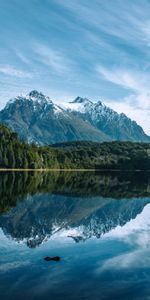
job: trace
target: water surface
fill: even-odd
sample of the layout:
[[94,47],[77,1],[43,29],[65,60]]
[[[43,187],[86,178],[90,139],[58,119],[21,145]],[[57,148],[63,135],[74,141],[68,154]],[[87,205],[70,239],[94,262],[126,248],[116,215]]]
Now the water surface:
[[[87,299],[91,300],[106,299],[150,299],[150,209],[150,182],[149,173],[121,173],[103,174],[91,172],[1,172],[0,177],[0,289],[1,299],[53,299]],[[45,262],[44,256],[61,256],[61,262]]]

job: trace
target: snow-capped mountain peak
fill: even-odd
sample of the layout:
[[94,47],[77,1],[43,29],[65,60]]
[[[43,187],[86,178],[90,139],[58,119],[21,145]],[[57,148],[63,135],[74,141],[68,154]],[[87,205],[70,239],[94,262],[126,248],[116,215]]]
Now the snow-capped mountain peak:
[[89,112],[89,113],[93,111],[99,109],[97,110],[101,110],[105,108],[107,107],[103,104],[103,102],[101,101],[93,102],[87,98],[85,97],[83,98],[79,96],[72,101],[71,102],[65,103],[64,107],[70,110],[71,111],[76,111],[81,113],[85,113]]
[[[88,122],[77,116],[76,116],[70,111],[62,106],[58,105],[51,101],[51,99],[43,94],[33,89],[29,94],[25,95],[21,95],[17,97],[12,99],[8,102],[6,106],[0,113],[0,122],[5,124],[12,129],[18,133],[20,137],[30,143],[34,142],[41,145],[47,145],[60,142],[79,140],[87,140],[100,142],[109,140],[109,137]],[[82,103],[75,103],[71,105],[82,105],[84,109],[84,107]]]
[[94,102],[91,101],[86,98],[82,98],[78,96],[75,100],[66,104],[65,103],[65,108],[69,111],[86,121],[90,122],[93,125],[98,129],[102,131],[106,134],[110,136],[112,140],[125,140],[130,141],[128,140],[139,141],[149,141],[149,137],[145,134],[142,128],[134,121],[133,121],[129,118],[123,113],[120,114],[104,104],[101,100]]
[[41,109],[45,111],[46,110],[53,109],[54,113],[59,113],[63,112],[63,108],[62,108],[56,104],[54,104],[52,100],[47,96],[46,97],[43,93],[36,91],[38,90],[33,90],[27,94],[22,94],[14,98],[10,99],[7,103],[6,108],[8,109],[10,105],[16,102],[17,101],[21,103],[30,103],[33,108],[34,112],[35,111],[39,109],[40,106],[41,108]]
[[64,104],[63,105],[64,109],[71,111],[76,111],[81,113],[85,113],[87,109],[92,107],[93,106],[93,102],[87,98],[83,98],[79,96],[77,97],[72,101],[68,102]]
[[32,90],[30,93],[23,97],[27,100],[34,101],[39,103],[39,104],[43,102],[46,103],[51,103],[51,104],[53,103],[51,99],[47,96],[46,97],[43,93],[36,91],[38,90]]
[[8,101],[6,106],[0,113],[0,122],[4,123],[11,127],[15,131],[19,133],[22,138],[28,141],[34,141],[40,144],[47,144],[64,141],[80,140],[101,141],[111,140],[136,141],[150,141],[150,137],[146,135],[141,127],[136,122],[131,120],[124,114],[119,114],[112,109],[108,107],[101,101],[93,102],[85,97],[79,97],[79,96],[72,101],[61,105],[56,104],[48,97],[36,90],[33,90],[26,95],[21,95]]

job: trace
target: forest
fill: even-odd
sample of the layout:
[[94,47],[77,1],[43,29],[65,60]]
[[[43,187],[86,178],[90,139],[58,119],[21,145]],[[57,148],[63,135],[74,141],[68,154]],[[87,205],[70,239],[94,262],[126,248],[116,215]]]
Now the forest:
[[3,169],[84,169],[107,170],[150,170],[150,143],[117,142],[119,141],[99,143],[85,141],[62,143],[53,145],[39,146],[35,144],[28,144],[18,138],[17,134],[7,127],[1,124],[0,125],[0,168]]

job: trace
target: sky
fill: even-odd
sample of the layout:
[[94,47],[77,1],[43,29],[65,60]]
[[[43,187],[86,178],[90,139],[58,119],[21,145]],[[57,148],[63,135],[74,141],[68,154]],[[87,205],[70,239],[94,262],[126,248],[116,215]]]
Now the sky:
[[60,103],[73,100],[77,96],[86,97],[94,101],[101,100],[107,105],[119,112],[124,112],[131,118],[137,121],[144,129],[146,133],[150,134],[150,39],[150,0],[67,0],[0,0],[0,109],[4,107],[5,103],[11,98],[21,93],[27,93],[34,89],[42,92],[47,95],[54,101]]

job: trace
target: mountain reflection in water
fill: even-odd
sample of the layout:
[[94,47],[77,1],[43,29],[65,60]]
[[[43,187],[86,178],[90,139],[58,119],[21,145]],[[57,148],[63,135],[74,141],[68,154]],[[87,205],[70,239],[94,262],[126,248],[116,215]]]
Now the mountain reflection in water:
[[[64,229],[68,231],[68,236],[77,242],[84,241],[89,238],[94,237],[100,238],[102,234],[107,232],[119,225],[123,226],[128,221],[135,218],[143,209],[146,204],[149,203],[150,187],[150,183],[147,174],[127,174],[129,175],[119,174],[106,175],[90,172],[55,172],[51,173],[33,172],[9,172],[7,173],[3,172],[0,177],[1,183],[1,207],[0,226],[3,230],[5,234],[11,237],[17,241],[26,241],[29,247],[35,247],[55,234]],[[71,235],[70,229],[76,229],[76,234]],[[142,197],[142,202],[138,199]]]
[[[150,206],[150,182],[149,173],[117,173],[74,172],[0,172],[0,239],[1,243],[0,250],[2,261],[0,268],[0,279],[6,278],[0,291],[4,299],[19,299],[19,294],[25,291],[25,285],[29,283],[29,289],[24,295],[23,299],[29,298],[46,299],[135,299],[147,299],[149,292],[145,280],[146,290],[143,298],[139,298],[138,292],[133,291],[133,295],[127,293],[129,285],[124,293],[120,293],[121,285],[117,295],[118,288],[115,284],[119,282],[122,275],[120,268],[127,270],[135,283],[140,279],[135,279],[129,262],[134,262],[135,269],[135,260],[141,264],[144,273],[150,265],[147,250],[149,246],[149,232],[150,224],[149,220]],[[33,279],[34,275],[41,280],[41,276],[51,276],[42,264],[43,257],[48,255],[53,256],[59,255],[64,258],[56,266],[54,262],[50,265],[54,273],[54,278],[51,278],[51,282],[55,281],[53,286],[43,283],[38,296],[35,291],[37,287]],[[6,286],[19,276],[24,283],[12,289],[11,294],[7,291]],[[77,281],[86,270],[87,274],[84,279],[85,286]],[[73,281],[79,284],[79,290],[73,296]],[[72,282],[62,287],[61,282],[66,275],[69,283],[72,277]],[[100,276],[103,296],[100,292],[97,276]],[[26,265],[30,268],[34,265],[30,275]],[[111,286],[110,290],[105,289],[106,284]],[[55,288],[55,284],[60,288],[61,293]],[[63,267],[66,273],[63,278]],[[41,270],[40,276],[36,268]],[[30,279],[34,286],[30,286]],[[114,277],[116,283],[113,285]],[[140,264],[137,269],[140,271]],[[87,286],[90,280],[89,289]],[[51,293],[52,298],[48,298]],[[23,275],[25,271],[27,275]]]

